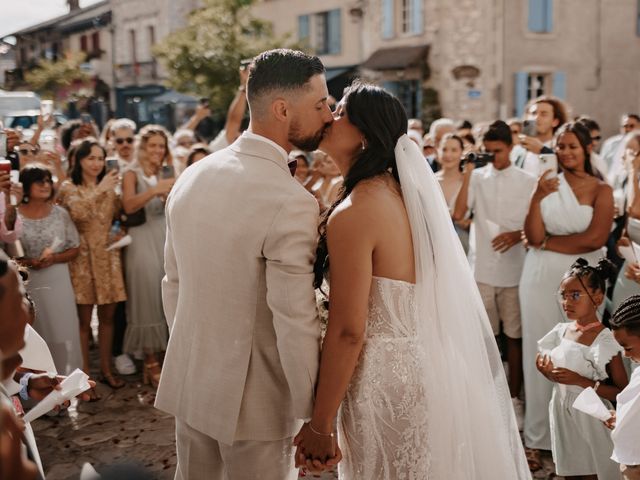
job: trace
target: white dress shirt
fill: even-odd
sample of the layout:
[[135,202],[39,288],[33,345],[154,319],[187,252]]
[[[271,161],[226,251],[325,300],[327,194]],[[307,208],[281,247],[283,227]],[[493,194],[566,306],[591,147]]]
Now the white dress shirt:
[[499,253],[492,248],[491,243],[496,233],[503,233],[522,229],[529,209],[530,197],[536,185],[536,178],[518,167],[510,166],[503,170],[497,170],[491,164],[473,171],[471,176],[468,195],[468,208],[474,212],[473,222],[474,238],[474,255],[469,257],[476,281],[496,287],[512,287],[518,285],[524,263],[525,251],[522,243],[513,246],[507,252]]
[[625,465],[640,465],[640,442],[639,438],[640,426],[640,368],[636,368],[632,374],[628,386],[621,392],[617,395],[616,424],[615,428],[612,432],[611,436],[614,446],[613,453],[611,459],[618,463]]

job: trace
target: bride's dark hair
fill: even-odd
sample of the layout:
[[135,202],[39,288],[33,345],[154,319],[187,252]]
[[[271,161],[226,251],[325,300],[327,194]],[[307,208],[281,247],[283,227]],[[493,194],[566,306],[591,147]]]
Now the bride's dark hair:
[[328,218],[334,210],[353,190],[358,183],[389,171],[399,183],[399,179],[394,150],[399,137],[407,133],[408,118],[400,100],[379,86],[357,82],[345,89],[343,99],[348,119],[364,136],[364,149],[359,151],[353,164],[344,178],[343,186],[337,199],[323,214],[318,230],[320,235],[314,268],[314,285],[317,289],[321,286],[324,273],[329,265],[328,252],[326,240],[326,227]]

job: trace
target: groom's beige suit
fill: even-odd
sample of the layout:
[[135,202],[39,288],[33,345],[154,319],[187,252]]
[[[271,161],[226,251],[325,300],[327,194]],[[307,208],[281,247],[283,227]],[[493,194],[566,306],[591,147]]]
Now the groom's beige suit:
[[223,479],[227,480],[295,478],[291,444],[304,419],[311,416],[314,387],[318,370],[320,326],[316,314],[312,272],[317,238],[318,203],[290,174],[285,150],[263,137],[246,132],[235,143],[186,169],[170,192],[166,209],[167,231],[165,250],[165,277],[162,284],[163,300],[170,336],[155,406],[175,416],[178,456],[177,479]]

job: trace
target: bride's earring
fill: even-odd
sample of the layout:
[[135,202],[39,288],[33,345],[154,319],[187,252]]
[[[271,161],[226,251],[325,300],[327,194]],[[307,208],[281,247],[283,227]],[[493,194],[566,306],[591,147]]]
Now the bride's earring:
[[366,140],[362,139],[361,148],[362,151],[364,151],[366,147],[365,141]]

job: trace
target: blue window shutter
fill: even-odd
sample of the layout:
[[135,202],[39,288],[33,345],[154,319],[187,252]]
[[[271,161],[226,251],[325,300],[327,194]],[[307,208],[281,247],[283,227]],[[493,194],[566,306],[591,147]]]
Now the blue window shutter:
[[566,99],[566,73],[561,71],[553,73],[553,95],[561,99]]
[[387,81],[383,82],[383,88],[389,92],[396,96],[398,95],[398,83],[393,81]]
[[527,101],[527,88],[528,72],[516,72],[515,77],[514,100],[514,108],[516,116],[520,117],[523,115],[525,106]]
[[329,48],[329,54],[339,54],[341,51],[341,9],[335,9],[328,12],[328,31],[327,29]]
[[412,21],[411,30],[413,34],[419,35],[423,33],[423,27],[424,23],[423,14],[423,0],[412,0],[412,10],[413,16],[411,20]]
[[637,14],[636,12],[637,17],[636,28],[636,32],[637,36],[640,36],[640,0],[638,0],[637,3]]
[[382,4],[382,37],[386,39],[394,37],[394,0],[381,0]]
[[310,36],[310,20],[309,15],[302,15],[298,17],[298,36],[299,40],[308,40]]
[[528,0],[528,29],[532,32],[545,32],[546,30],[547,13],[546,12],[547,0]]
[[543,0],[545,5],[545,15],[544,32],[553,32],[553,0]]

